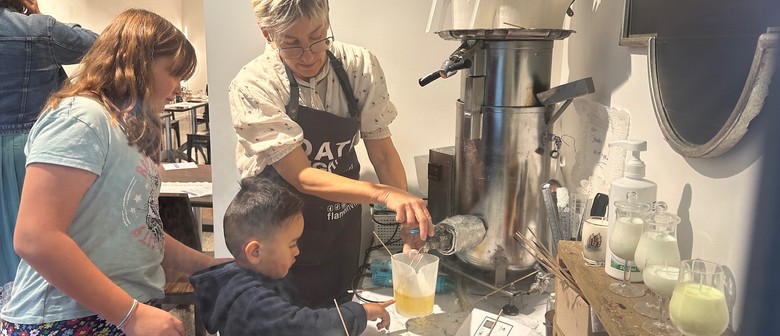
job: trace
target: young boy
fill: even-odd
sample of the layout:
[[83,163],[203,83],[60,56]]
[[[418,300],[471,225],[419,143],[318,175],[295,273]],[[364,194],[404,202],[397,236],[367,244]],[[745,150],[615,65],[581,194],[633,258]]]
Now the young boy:
[[[190,279],[197,296],[197,309],[208,331],[213,334],[219,331],[222,336],[249,335],[344,335],[345,331],[335,306],[331,308],[314,309],[299,307],[293,300],[295,290],[287,274],[299,252],[297,241],[303,232],[302,200],[288,189],[266,178],[255,176],[244,178],[241,182],[241,188],[227,209],[224,219],[224,230],[227,247],[236,261],[211,267],[193,274]],[[380,329],[388,327],[391,319],[385,308],[395,301],[391,300],[381,303],[369,303],[362,305],[355,302],[348,302],[338,306],[350,335],[358,335],[364,331],[368,320],[382,319],[376,326]]]

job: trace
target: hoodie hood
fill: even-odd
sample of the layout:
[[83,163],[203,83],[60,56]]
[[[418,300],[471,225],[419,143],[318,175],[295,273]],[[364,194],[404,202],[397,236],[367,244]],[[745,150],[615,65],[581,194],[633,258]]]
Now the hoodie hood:
[[226,316],[232,303],[239,297],[243,289],[234,287],[233,284],[240,282],[242,275],[246,273],[235,265],[235,261],[213,266],[203,270],[193,273],[189,279],[195,291],[197,304],[196,308],[204,323],[206,328],[210,333],[214,333],[224,328],[224,324],[227,320]]

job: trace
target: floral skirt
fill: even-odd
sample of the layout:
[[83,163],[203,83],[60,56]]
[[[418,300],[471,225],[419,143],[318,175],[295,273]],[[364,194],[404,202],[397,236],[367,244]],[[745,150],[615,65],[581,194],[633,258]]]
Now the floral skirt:
[[41,324],[19,324],[2,321],[2,329],[0,329],[0,335],[5,336],[42,336],[47,335],[56,336],[124,336],[125,334],[114,325],[101,318],[96,315],[69,320],[53,322]]

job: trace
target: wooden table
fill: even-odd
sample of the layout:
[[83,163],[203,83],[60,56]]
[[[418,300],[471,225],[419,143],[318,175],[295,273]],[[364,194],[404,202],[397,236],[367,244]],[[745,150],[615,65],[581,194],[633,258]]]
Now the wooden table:
[[[212,182],[212,172],[211,165],[198,165],[198,168],[188,169],[165,170],[161,166],[159,171],[161,180],[163,182]],[[212,195],[203,196],[189,199],[193,207],[200,207],[213,208],[213,200]]]
[[[608,289],[609,284],[619,281],[606,274],[603,267],[586,266],[582,256],[582,243],[578,241],[560,241],[558,247],[558,258],[560,263],[567,268],[580,288],[585,298],[601,321],[609,335],[650,335],[641,328],[642,323],[651,319],[638,314],[634,309],[634,304],[641,302],[646,302],[652,300],[651,294],[640,298],[625,298],[611,293]],[[736,335],[733,331],[727,329],[723,335]],[[635,283],[639,288],[647,289],[645,285],[641,283]]]
[[165,105],[165,112],[175,113],[180,112],[185,112],[189,111],[191,118],[191,129],[193,133],[197,130],[197,109],[201,107],[208,111],[208,100],[204,100],[202,101],[190,101],[172,104]]

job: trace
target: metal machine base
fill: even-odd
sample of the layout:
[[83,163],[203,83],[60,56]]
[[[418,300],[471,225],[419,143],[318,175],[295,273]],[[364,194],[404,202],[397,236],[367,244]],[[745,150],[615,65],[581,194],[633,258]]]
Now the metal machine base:
[[440,259],[439,264],[447,271],[453,275],[457,275],[463,279],[463,283],[468,289],[471,294],[478,295],[486,295],[495,292],[493,295],[498,295],[505,296],[508,302],[504,309],[504,314],[512,316],[518,314],[523,308],[522,295],[530,295],[529,291],[536,278],[530,277],[502,289],[503,286],[534,271],[533,269],[518,272],[514,271],[507,272],[506,277],[506,282],[501,285],[495,285],[495,271],[486,271],[477,269],[470,266],[461,261],[455,255],[446,256],[435,253]]

